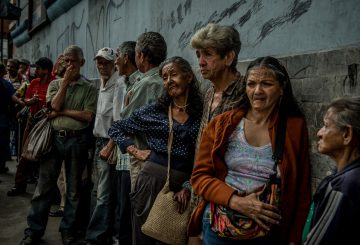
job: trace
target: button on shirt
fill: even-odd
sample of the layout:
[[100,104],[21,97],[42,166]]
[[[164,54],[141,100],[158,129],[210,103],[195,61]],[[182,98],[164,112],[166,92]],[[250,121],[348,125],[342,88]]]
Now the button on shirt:
[[93,132],[94,136],[104,138],[109,138],[108,131],[114,120],[114,94],[116,86],[117,80],[119,79],[119,75],[115,72],[105,84],[101,80],[101,84],[98,95],[96,114]]
[[[119,146],[122,152],[126,152],[127,147],[134,144],[133,140],[128,136],[139,134],[145,135],[149,148],[152,152],[149,160],[167,166],[167,151],[169,128],[169,124],[167,111],[165,111],[156,104],[150,104],[135,111],[129,118],[115,122],[108,132],[110,136]],[[189,116],[188,120],[183,124],[174,121],[173,130],[173,142],[171,152],[171,159],[172,164],[171,168],[186,172],[191,172],[194,159],[194,152],[196,139],[200,124],[200,117]]]

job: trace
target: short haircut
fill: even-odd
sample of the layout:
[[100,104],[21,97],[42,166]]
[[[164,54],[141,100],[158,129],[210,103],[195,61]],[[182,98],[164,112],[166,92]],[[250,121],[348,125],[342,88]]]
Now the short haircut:
[[35,63],[35,65],[36,65],[42,68],[42,69],[46,69],[47,70],[51,73],[53,68],[53,63],[49,58],[45,57],[42,57],[38,59]]
[[132,65],[134,65],[136,68],[135,55],[135,50],[136,42],[134,41],[125,41],[119,46],[118,50],[122,55],[127,54],[130,61]]
[[84,59],[83,51],[79,46],[73,45],[69,45],[71,46],[66,47],[63,53],[64,55],[71,54],[76,54],[80,59]]
[[136,52],[140,52],[144,54],[148,61],[150,63],[157,66],[166,59],[167,53],[167,46],[165,41],[163,37],[160,33],[156,32],[145,32],[138,37],[136,45]]
[[[330,108],[333,112],[334,117],[332,118],[334,123],[335,123],[336,127],[342,130],[346,127],[351,126],[353,129],[354,134],[358,141],[360,141],[360,96],[355,96],[349,97],[338,98],[332,101],[328,107],[329,110]],[[360,149],[360,146],[357,147]]]
[[239,52],[241,48],[241,44],[239,32],[232,26],[226,26],[210,23],[204,27],[198,30],[192,37],[190,42],[192,47],[196,49],[204,49],[211,48],[215,50],[220,56],[220,57],[224,58],[226,54],[231,51],[235,51],[235,56],[233,61],[231,65],[232,68],[236,68],[237,61]]

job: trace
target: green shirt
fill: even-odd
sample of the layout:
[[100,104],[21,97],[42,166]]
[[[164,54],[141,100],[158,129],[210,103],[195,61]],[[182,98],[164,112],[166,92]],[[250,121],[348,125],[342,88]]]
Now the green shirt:
[[[159,74],[159,67],[154,67],[145,73],[141,74],[134,74],[136,80],[128,91],[127,96],[128,104],[124,108],[121,113],[121,118],[125,119],[129,117],[135,110],[143,106],[156,101],[160,97],[163,92],[163,83],[162,79]],[[134,137],[136,145],[142,149],[147,148],[146,140],[140,136]]]
[[[95,114],[96,110],[97,102],[97,92],[95,86],[90,83],[81,77],[73,86],[68,86],[64,102],[62,109],[66,109],[91,112]],[[55,130],[80,130],[86,128],[89,124],[88,122],[76,120],[70,117],[64,116],[58,116],[52,120],[52,125]],[[59,79],[51,82],[48,88],[46,98],[47,103],[50,103],[57,92],[63,79]]]

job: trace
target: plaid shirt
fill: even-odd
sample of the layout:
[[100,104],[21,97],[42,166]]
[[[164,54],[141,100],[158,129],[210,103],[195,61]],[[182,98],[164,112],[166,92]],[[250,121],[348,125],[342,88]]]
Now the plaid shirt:
[[[211,119],[220,114],[227,111],[234,109],[237,103],[242,95],[240,93],[240,89],[242,85],[242,80],[243,78],[239,72],[237,75],[237,79],[231,82],[228,86],[223,92],[222,96],[221,101],[217,107],[211,112],[211,105],[213,101],[215,91],[213,86],[209,87],[204,97],[204,104],[203,108],[204,108],[199,131],[197,138],[195,152],[195,161],[198,152],[202,134],[207,125],[211,120]],[[191,188],[191,194],[190,207],[192,211],[200,200],[199,196],[195,195]],[[189,188],[192,185],[188,182],[183,184],[183,187]]]
[[224,112],[234,109],[234,106],[236,106],[237,102],[241,97],[240,90],[242,83],[242,77],[239,72],[237,75],[237,79],[231,82],[228,86],[223,92],[222,96],[221,101],[217,107],[211,113],[211,105],[213,101],[214,93],[215,93],[214,86],[209,87],[204,97],[204,104],[203,108],[204,108],[202,117],[198,136],[196,145],[196,149],[195,158],[197,153],[203,131],[212,118]]

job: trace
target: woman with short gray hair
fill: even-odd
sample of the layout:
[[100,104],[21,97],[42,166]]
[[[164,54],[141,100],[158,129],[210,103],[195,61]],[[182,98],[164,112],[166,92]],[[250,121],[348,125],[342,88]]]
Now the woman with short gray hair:
[[337,99],[331,102],[324,117],[324,126],[318,131],[317,135],[319,139],[317,146],[319,152],[328,156],[336,162],[336,173],[329,176],[324,179],[319,186],[313,198],[313,203],[309,213],[307,224],[303,234],[305,240],[305,244],[360,244],[360,238],[357,233],[360,229],[360,177],[360,96]]

